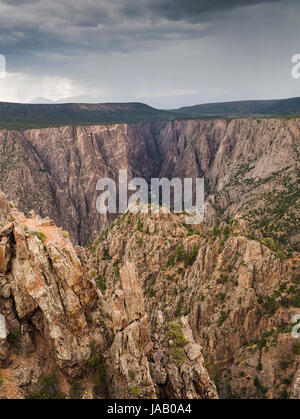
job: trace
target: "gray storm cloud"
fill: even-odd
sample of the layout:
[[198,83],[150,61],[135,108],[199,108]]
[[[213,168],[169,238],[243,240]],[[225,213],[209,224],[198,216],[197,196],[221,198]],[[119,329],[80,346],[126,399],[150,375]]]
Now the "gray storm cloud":
[[183,37],[189,36],[194,37],[201,32],[195,24],[211,22],[221,18],[225,12],[238,8],[266,3],[275,3],[281,0],[245,0],[241,1],[233,0],[139,0],[54,0],[50,2],[46,0],[1,0],[0,5],[0,46],[5,53],[19,53],[25,50],[29,52],[62,51],[66,54],[70,54],[71,49],[90,50],[109,50],[117,49],[126,51],[135,47],[137,39],[152,40],[164,40],[177,34]]
[[[300,88],[289,77],[290,56],[298,52],[300,7],[298,0],[101,0],[51,0],[0,0],[0,53],[6,55],[9,73],[22,73],[18,80],[42,77],[51,79],[51,86],[55,84],[55,78],[63,81],[64,88],[53,93],[51,98],[55,99],[67,91],[72,95],[87,94],[106,100],[132,100],[141,98],[162,106],[168,106],[195,103],[201,101],[219,100],[266,96],[270,97],[289,96]],[[17,92],[21,100],[27,100],[30,95],[21,92],[25,89],[21,85]],[[8,83],[0,89],[0,94],[4,97],[11,88]],[[285,78],[278,86],[278,79]],[[49,95],[49,88],[44,91]]]

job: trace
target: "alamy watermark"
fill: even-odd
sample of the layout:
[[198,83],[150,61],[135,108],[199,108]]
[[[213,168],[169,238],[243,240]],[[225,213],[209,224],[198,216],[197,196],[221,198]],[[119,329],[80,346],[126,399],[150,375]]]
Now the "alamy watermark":
[[292,337],[295,339],[299,339],[300,337],[300,314],[295,314],[292,320],[293,325],[294,324],[292,331]]
[[[204,215],[204,178],[185,178],[182,180],[179,178],[174,178],[170,180],[166,178],[153,178],[148,182],[142,178],[133,178],[128,183],[128,174],[126,170],[119,170],[118,187],[113,179],[109,178],[103,178],[98,181],[96,189],[99,191],[103,191],[99,196],[96,203],[97,211],[102,214],[110,213],[112,214],[129,212],[134,213],[167,213],[171,212],[178,213],[187,213],[186,224],[199,224],[203,221]],[[129,199],[127,195],[131,192]]]
[[294,65],[291,72],[293,78],[295,79],[299,79],[300,77],[300,54],[295,54],[292,58],[292,62]]
[[5,56],[0,54],[0,79],[2,79],[6,77],[6,60]]

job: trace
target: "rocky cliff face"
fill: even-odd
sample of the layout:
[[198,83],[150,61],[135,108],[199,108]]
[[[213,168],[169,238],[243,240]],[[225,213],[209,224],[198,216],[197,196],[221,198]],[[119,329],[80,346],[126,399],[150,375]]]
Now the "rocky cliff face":
[[[300,344],[292,335],[292,320],[300,308],[299,207],[299,120],[259,119],[236,120],[159,122],[89,127],[72,127],[19,131],[0,131],[0,180],[7,197],[0,195],[0,398],[44,397],[215,398],[300,398],[299,379]],[[206,221],[196,228],[186,225],[184,215],[164,214],[125,214],[115,220],[101,216],[96,211],[96,183],[100,177],[116,178],[120,169],[127,169],[131,177],[206,177]],[[72,244],[90,242],[86,249]],[[25,216],[15,208],[15,203],[24,211]]]
[[0,355],[2,384],[0,390],[3,396],[11,397],[11,386],[14,390],[13,395],[20,397],[25,394],[22,388],[36,383],[42,375],[53,368],[66,369],[71,374],[78,366],[82,366],[91,355],[90,342],[95,337],[100,345],[104,342],[102,329],[96,328],[90,331],[87,323],[88,313],[95,305],[98,297],[85,267],[81,262],[66,234],[49,219],[41,219],[33,214],[27,220],[23,214],[11,208],[2,195],[0,199],[1,214],[0,269],[1,274],[0,291],[0,310],[2,322],[2,337]]
[[[168,385],[163,391],[166,396],[174,395],[167,392],[172,388],[186,389],[186,385],[181,384],[180,377],[186,369],[187,360],[203,352],[205,365],[217,386],[220,396],[230,398],[274,398],[292,396],[299,397],[299,342],[292,337],[293,316],[299,312],[299,275],[300,271],[299,254],[289,259],[282,260],[277,252],[267,247],[262,236],[252,239],[249,235],[249,224],[242,220],[231,220],[230,225],[222,224],[212,229],[202,226],[200,231],[193,230],[184,224],[184,218],[172,215],[142,215],[138,217],[128,214],[118,219],[107,233],[100,236],[90,251],[95,276],[111,311],[113,328],[118,331],[121,327],[118,307],[130,305],[132,301],[139,301],[141,297],[131,294],[127,297],[118,290],[130,271],[138,278],[142,293],[137,285],[132,283],[129,287],[130,292],[144,294],[144,306],[136,311],[148,313],[155,357],[162,356],[163,362],[158,370],[155,362],[153,368],[156,374],[163,374],[160,380]],[[166,325],[175,322],[190,325],[189,343],[184,352],[170,341],[162,346],[165,335],[162,330]],[[178,372],[173,377],[170,360],[177,363]],[[177,392],[175,396],[186,397],[185,393]],[[126,317],[121,321],[127,323]],[[195,363],[192,367],[195,373]]]
[[33,214],[28,218],[10,207],[2,194],[0,201],[1,232],[0,239],[0,398],[59,398],[63,397],[84,398],[106,397],[121,398],[155,398],[159,397],[218,398],[216,389],[205,367],[200,345],[195,342],[188,320],[184,317],[173,322],[167,322],[163,312],[157,312],[154,320],[147,311],[141,279],[134,263],[125,263],[110,290],[108,298],[103,298],[101,281],[90,267],[85,250],[81,248],[74,249],[66,233],[56,227],[51,219],[41,219]]
[[1,187],[10,199],[26,214],[33,208],[42,217],[48,216],[70,233],[73,242],[85,244],[101,230],[107,227],[112,220],[96,213],[96,184],[99,178],[108,177],[117,179],[119,169],[127,169],[129,177],[142,176],[148,180],[152,177],[205,177],[208,202],[207,215],[214,223],[238,213],[249,221],[253,229],[258,228],[278,240],[283,247],[299,251],[299,182],[300,124],[299,119],[282,120],[278,119],[242,119],[234,120],[155,122],[86,127],[69,127],[16,131],[0,130],[0,175]]
[[285,260],[258,231],[255,238],[249,235],[249,224],[240,218],[211,228],[203,223],[198,231],[185,224],[184,215],[164,214],[134,215],[129,213],[122,215],[86,249],[77,247],[75,251],[66,233],[57,228],[51,220],[39,218],[32,213],[29,219],[9,206],[2,195],[0,202],[1,216],[0,267],[1,271],[0,294],[0,397],[56,398],[60,397],[93,398],[97,397],[132,398],[274,398],[299,397],[299,341],[292,336],[293,318],[299,311],[299,279],[300,271],[299,252]]

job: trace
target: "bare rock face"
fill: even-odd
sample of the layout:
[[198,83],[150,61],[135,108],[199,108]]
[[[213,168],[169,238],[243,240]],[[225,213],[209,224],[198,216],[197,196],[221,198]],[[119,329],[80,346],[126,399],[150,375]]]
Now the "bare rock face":
[[125,214],[118,218],[108,231],[102,232],[86,253],[82,247],[74,249],[67,235],[51,221],[34,215],[28,218],[9,206],[2,194],[0,202],[1,243],[5,243],[7,258],[6,268],[0,279],[0,371],[4,383],[0,389],[0,398],[45,397],[45,391],[42,387],[43,377],[55,381],[57,392],[46,396],[90,398],[99,397],[128,398],[273,398],[284,397],[299,398],[299,343],[292,336],[292,319],[298,311],[300,266],[298,253],[283,257],[263,235],[249,238],[249,224],[241,219],[233,219],[229,224],[223,223],[211,229],[204,223],[196,230],[185,224],[185,216],[170,214]]
[[[180,323],[176,323],[171,327],[165,319],[162,312],[145,313],[144,293],[141,287],[141,280],[137,272],[137,268],[133,263],[127,262],[120,270],[119,280],[114,282],[114,289],[108,291],[113,301],[118,294],[119,305],[110,304],[110,296],[106,296],[107,309],[110,310],[116,334],[110,350],[110,357],[108,362],[110,366],[112,389],[111,391],[114,397],[126,397],[157,398],[162,396],[172,398],[217,398],[217,391],[209,376],[205,367],[201,351],[201,347],[194,342],[192,332],[186,319],[182,318]],[[174,342],[174,357],[172,357],[168,343],[171,338],[182,340],[182,342]],[[120,305],[120,295],[124,303]],[[184,362],[179,362],[178,355]],[[115,321],[117,315],[120,321]]]
[[[215,383],[222,398],[265,398],[297,397],[299,355],[298,342],[291,334],[293,316],[299,312],[299,277],[300,269],[298,252],[289,258],[282,256],[263,235],[252,237],[248,223],[240,219],[234,219],[228,224],[224,223],[211,229],[203,224],[198,231],[185,224],[185,217],[172,214],[133,215],[128,213],[120,217],[105,234],[101,234],[90,251],[90,260],[96,272],[106,305],[106,309],[117,333],[116,337],[124,351],[110,353],[112,364],[117,359],[118,368],[134,372],[130,376],[135,377],[139,389],[147,389],[148,393],[140,393],[145,397],[151,393],[148,382],[135,375],[135,371],[144,370],[143,377],[148,377],[148,370],[140,359],[140,366],[128,362],[128,351],[134,351],[140,344],[142,319],[146,338],[142,342],[147,351],[151,378],[157,395],[165,398],[216,397]],[[135,293],[134,301],[128,298],[131,316],[127,312],[126,296]],[[144,302],[141,307],[136,302],[143,298]],[[128,344],[128,348],[124,344],[124,333]],[[127,359],[122,365],[121,359]]]
[[16,256],[11,259],[11,271],[12,275],[11,286],[12,293],[16,306],[17,315],[21,320],[30,317],[35,318],[35,314],[39,309],[43,314],[43,323],[37,322],[36,327],[44,332],[49,344],[53,345],[58,360],[62,362],[78,362],[90,356],[89,341],[83,332],[88,328],[83,308],[88,305],[93,297],[92,287],[83,278],[83,269],[69,239],[65,238],[62,231],[57,229],[51,221],[35,219],[25,219],[22,214],[13,213],[12,230],[9,237]]
[[117,332],[110,350],[110,357],[108,361],[110,376],[111,388],[110,392],[114,397],[129,398],[134,398],[138,397],[145,398],[156,398],[157,396],[150,372],[149,363],[144,349],[150,349],[152,345],[150,337],[150,330],[147,315],[128,324],[124,329]]
[[[299,313],[299,237],[299,183],[300,119],[231,120],[155,122],[86,127],[70,127],[17,131],[0,130],[0,185],[8,197],[0,195],[0,376],[4,383],[0,387],[0,398],[44,397],[187,398],[299,398],[299,342],[291,336],[292,318]],[[117,180],[119,169],[127,169],[129,177],[204,177],[206,182],[206,221],[195,229],[185,223],[185,217],[173,214],[123,215],[112,222],[114,217],[100,216],[96,211],[96,184],[99,178],[108,177]],[[45,376],[55,391],[48,395],[43,385]],[[95,238],[86,249],[71,243],[85,244]],[[17,211],[16,204],[26,215]]]
[[[21,398],[25,397],[42,398],[73,397],[86,398],[103,397],[126,398],[156,398],[162,396],[162,387],[168,397],[217,398],[217,393],[205,367],[200,346],[194,342],[191,330],[186,320],[182,318],[182,327],[178,324],[173,338],[181,340],[175,349],[184,354],[185,361],[180,368],[175,355],[173,361],[168,354],[166,340],[170,339],[161,313],[157,331],[158,337],[153,336],[152,318],[146,310],[145,297],[137,266],[128,260],[119,271],[116,263],[109,267],[116,276],[105,292],[101,287],[101,278],[88,262],[88,256],[83,248],[74,249],[66,233],[56,227],[52,220],[41,218],[32,213],[29,219],[6,203],[4,195],[0,195],[0,222],[3,227],[0,233],[1,246],[5,255],[0,285],[0,367],[1,379],[0,398]],[[161,352],[162,358],[156,357]],[[44,386],[50,382],[51,386]]]
[[[96,190],[97,180],[107,176],[117,181],[119,169],[127,169],[129,178],[139,176],[148,180],[152,177],[193,177],[204,177],[206,182],[207,215],[215,224],[218,220],[238,214],[248,220],[252,228],[264,230],[266,236],[272,235],[290,249],[299,251],[299,180],[300,124],[299,119],[261,119],[237,119],[231,121],[223,120],[197,121],[149,122],[134,124],[120,124],[85,127],[68,127],[15,131],[0,130],[0,186],[10,199],[27,215],[32,208],[42,217],[48,216],[70,233],[73,242],[85,245],[112,222],[112,217],[97,214],[96,201],[99,194]],[[0,253],[0,262],[3,257]]]
[[[0,215],[1,223],[5,225],[0,234],[1,246],[5,255],[0,286],[0,359],[9,377],[14,376],[15,386],[31,386],[35,381],[29,377],[34,377],[33,370],[39,371],[36,380],[50,369],[59,367],[71,375],[76,375],[86,364],[91,354],[91,341],[97,336],[97,344],[104,349],[106,344],[104,338],[100,338],[103,328],[97,327],[90,332],[87,322],[91,311],[97,313],[97,293],[87,268],[80,261],[69,239],[63,231],[57,228],[50,219],[43,220],[36,216],[26,219],[23,214],[10,207],[2,194],[0,198],[0,206],[5,209]],[[24,371],[17,378],[14,374],[16,369],[15,362],[23,363]],[[12,354],[12,346],[18,349],[17,355]],[[33,365],[32,354],[37,365]],[[10,397],[9,386],[6,395]],[[24,374],[29,374],[26,380]]]

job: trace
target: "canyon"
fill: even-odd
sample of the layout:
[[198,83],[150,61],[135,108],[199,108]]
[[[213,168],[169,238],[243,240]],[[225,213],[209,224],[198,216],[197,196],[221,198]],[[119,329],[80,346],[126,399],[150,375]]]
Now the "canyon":
[[[0,130],[0,239],[0,398],[300,398],[300,343],[292,336],[293,318],[300,308],[300,234],[299,230],[300,206],[300,120],[296,118],[245,118],[237,119],[150,121],[136,123],[11,130]],[[199,226],[186,225],[184,214],[144,214],[100,215],[96,209],[96,185],[99,178],[109,177],[117,181],[119,170],[127,170],[129,177],[162,178],[205,177],[205,221]]]
[[[19,209],[26,214],[32,210],[43,217],[48,216],[70,233],[73,243],[86,245],[100,230],[108,227],[114,216],[98,215],[95,202],[100,193],[96,191],[97,180],[108,177],[117,181],[119,170],[127,170],[129,178],[142,177],[148,181],[152,178],[166,178],[204,177],[207,200],[206,217],[214,222],[238,214],[250,221],[253,227],[265,230],[267,235],[272,234],[285,246],[299,251],[299,232],[297,228],[299,217],[299,158],[300,121],[296,119],[238,119],[234,120],[146,122],[147,123],[54,128],[27,130],[0,130],[0,187]],[[288,204],[288,208],[281,208],[279,202]]]

